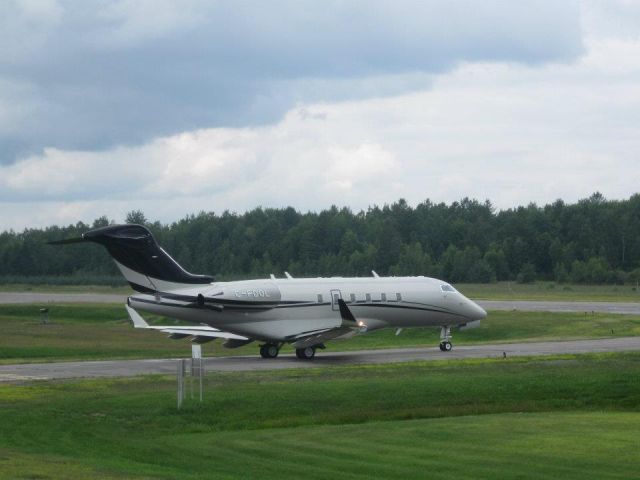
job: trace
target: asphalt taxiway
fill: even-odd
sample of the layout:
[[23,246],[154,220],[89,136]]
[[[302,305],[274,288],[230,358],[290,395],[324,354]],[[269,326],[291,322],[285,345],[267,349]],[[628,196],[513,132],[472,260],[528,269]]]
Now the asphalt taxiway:
[[74,293],[43,293],[21,292],[0,292],[0,304],[40,304],[63,303],[126,303],[127,295],[117,294]]
[[[450,352],[442,352],[437,348],[412,348],[369,350],[343,352],[319,351],[314,360],[308,361],[300,360],[290,354],[280,356],[276,359],[263,359],[257,356],[211,357],[205,359],[207,372],[252,371],[354,365],[479,358],[498,358],[518,356],[534,356],[604,352],[640,351],[640,336],[604,339],[519,343],[465,346],[457,346]],[[34,364],[0,365],[0,382],[16,382],[32,380],[48,380],[91,377],[120,377],[153,374],[174,374],[177,369],[177,359],[148,359],[142,360],[90,361]]]

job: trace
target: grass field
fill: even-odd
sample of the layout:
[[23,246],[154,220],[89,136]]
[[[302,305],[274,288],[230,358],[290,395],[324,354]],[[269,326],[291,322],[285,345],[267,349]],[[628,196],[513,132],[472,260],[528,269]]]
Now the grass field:
[[[189,340],[169,340],[163,333],[133,329],[122,306],[103,304],[53,305],[50,312],[51,325],[42,325],[39,320],[38,306],[29,305],[0,305],[0,363],[8,363],[128,358],[148,358],[190,356]],[[479,328],[463,332],[454,332],[454,344],[493,343],[541,340],[554,340],[584,338],[601,338],[640,335],[640,317],[636,316],[595,313],[501,312],[490,312]],[[345,341],[329,342],[328,347],[331,351],[418,346],[435,347],[439,341],[439,329],[406,329],[398,337],[392,329],[373,332]],[[253,344],[234,350],[224,349],[219,342],[204,344],[205,355],[258,355],[257,345]],[[283,352],[292,351],[291,347],[285,346]],[[171,323],[174,321],[155,319],[164,323]]]
[[175,478],[194,479],[217,478],[340,478],[531,479],[638,478],[640,463],[640,354],[604,354],[534,359],[451,361],[378,366],[218,374],[208,376],[204,404],[188,402],[182,411],[176,412],[174,379],[164,377],[0,385],[0,478]]
[[554,282],[537,282],[529,284],[518,284],[514,282],[498,282],[487,284],[456,284],[456,288],[470,298],[478,300],[540,300],[608,302],[640,302],[640,290],[631,285],[580,285],[558,284]]
[[[640,302],[640,290],[632,285],[580,285],[558,284],[554,282],[537,282],[530,284],[518,284],[514,282],[498,282],[487,284],[455,284],[456,288],[470,298],[474,299],[497,300],[544,300],[577,301],[632,302]],[[117,287],[88,285],[35,285],[13,284],[0,284],[0,291],[9,292],[77,293],[99,293],[128,295],[134,293],[128,286]]]

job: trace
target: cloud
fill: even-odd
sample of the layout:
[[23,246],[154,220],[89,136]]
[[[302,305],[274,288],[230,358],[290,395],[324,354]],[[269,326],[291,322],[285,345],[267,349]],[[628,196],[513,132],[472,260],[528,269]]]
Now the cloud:
[[335,204],[361,208],[405,198],[413,205],[427,198],[437,201],[453,201],[465,196],[490,199],[500,208],[561,198],[571,202],[600,190],[606,197],[621,198],[636,192],[640,179],[635,152],[640,151],[640,91],[636,88],[640,77],[640,39],[590,38],[587,53],[578,63],[535,66],[496,62],[466,62],[450,72],[434,77],[431,89],[394,96],[336,102],[305,103],[290,109],[276,124],[241,128],[210,128],[157,138],[141,145],[115,148],[101,152],[52,149],[0,168],[0,206],[4,213],[0,228],[90,220],[104,214],[121,221],[129,209],[140,208],[151,218],[169,221],[200,210],[242,211],[259,206],[288,206],[315,210]]
[[382,179],[388,180],[390,176],[397,176],[398,172],[396,170],[399,166],[393,154],[378,144],[365,143],[353,148],[329,148],[328,153],[330,160],[325,176],[325,187],[338,193],[349,193],[356,187],[365,184],[377,185]]
[[514,2],[458,0],[453,2],[421,1],[314,2],[146,1],[85,2],[68,0],[38,2],[0,2],[0,105],[24,105],[24,109],[6,109],[0,122],[0,162],[9,163],[49,148],[68,150],[101,150],[149,142],[153,138],[205,128],[253,126],[274,123],[296,104],[397,95],[429,87],[433,75],[450,70],[461,62],[502,61],[534,65],[549,62],[571,62],[583,52],[577,3],[542,0],[528,3],[526,9]]
[[[103,17],[61,4],[64,13],[50,25],[82,24],[76,49],[61,50],[60,70],[28,58],[8,79],[0,66],[0,141],[3,151],[21,151],[19,158],[0,166],[0,229],[89,221],[104,214],[120,222],[131,209],[142,209],[148,217],[168,222],[197,211],[243,211],[259,205],[317,210],[335,204],[357,209],[405,198],[413,205],[425,199],[451,202],[465,196],[491,200],[499,208],[564,199],[573,202],[598,190],[611,199],[635,194],[640,181],[636,152],[640,150],[640,64],[640,35],[633,35],[634,10],[625,18],[623,1],[608,9],[597,2],[582,3],[582,37],[569,28],[553,36],[573,13],[573,3],[562,4],[552,16],[545,3],[532,3],[520,23],[511,21],[513,6],[500,10],[492,3],[475,19],[456,12],[468,3],[427,4],[413,16],[401,11],[383,11],[387,4],[375,4],[365,16],[361,4],[329,4],[324,13],[309,6],[308,17],[334,36],[298,31],[309,28],[300,6],[288,12],[294,24],[256,46],[251,41],[267,38],[283,5],[273,2],[271,11],[254,17],[234,12],[234,4],[188,3],[176,23],[149,20],[129,13],[129,4],[118,3]],[[186,53],[183,48],[196,38],[204,41],[212,16],[223,11],[228,22],[216,36],[228,43]],[[79,62],[75,81],[68,62],[89,52],[96,52],[95,65],[111,65],[104,71]],[[351,38],[342,24],[331,25],[332,18],[363,18]],[[491,41],[511,35],[522,40],[521,45],[491,47]],[[163,41],[175,56],[163,63],[155,49]],[[442,56],[414,59],[423,44],[425,53],[441,47]],[[224,52],[232,37],[233,56],[223,61],[210,52]],[[196,61],[205,50],[216,58],[204,68]],[[162,19],[170,14],[172,5],[158,4]],[[447,43],[447,29],[465,35]],[[624,27],[618,35],[611,26],[624,17]],[[127,66],[125,78],[117,78],[122,58]],[[101,107],[81,115],[84,102]],[[423,19],[433,29],[418,33],[418,25]],[[528,38],[540,52],[525,53]],[[349,37],[361,44],[338,48]],[[359,53],[363,61],[342,70]],[[285,64],[284,59],[300,59],[300,65]],[[324,37],[332,39],[332,45],[319,45]],[[81,20],[99,18],[88,27]],[[54,33],[47,42],[62,42]],[[16,73],[32,72],[22,81]],[[49,134],[59,143],[42,141]],[[541,29],[542,16],[551,27]],[[68,101],[58,101],[61,90]],[[204,85],[213,91],[203,96]],[[225,69],[218,79],[216,68]]]

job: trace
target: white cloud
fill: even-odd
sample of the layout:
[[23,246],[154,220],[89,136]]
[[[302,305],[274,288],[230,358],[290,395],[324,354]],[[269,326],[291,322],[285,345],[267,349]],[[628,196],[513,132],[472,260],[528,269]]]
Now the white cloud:
[[63,15],[63,9],[57,0],[6,0],[0,3],[0,63],[20,62],[25,56],[46,46],[49,36],[61,22]]
[[398,163],[393,154],[377,144],[364,143],[355,148],[329,148],[328,153],[330,160],[325,176],[326,187],[345,193],[352,192],[356,187],[366,184],[379,184],[382,179],[389,180],[389,178],[398,176]]
[[[274,0],[217,1],[195,0],[117,0],[111,1],[57,0],[16,1],[0,1],[0,108],[8,103],[30,106],[28,117],[19,109],[5,109],[0,120],[0,163],[9,163],[45,148],[68,150],[96,150],[150,142],[156,138],[198,128],[263,125],[277,121],[296,104],[395,95],[426,88],[433,75],[449,70],[462,61],[509,61],[527,64],[575,60],[583,51],[576,1],[537,0],[524,8],[516,2],[460,0],[445,2],[437,0],[356,1]],[[18,91],[4,86],[15,83],[32,87]]]
[[94,41],[101,46],[108,48],[121,48],[138,43],[162,38],[175,33],[193,28],[204,22],[203,15],[206,11],[207,2],[199,0],[182,0],[178,2],[167,0],[118,0],[107,2],[97,11],[96,16],[107,27],[100,30],[101,35],[94,36]]
[[465,196],[491,200],[500,208],[561,198],[573,202],[598,190],[610,198],[622,198],[638,191],[640,180],[637,153],[640,149],[640,63],[640,37],[604,35],[590,29],[586,35],[587,53],[578,61],[534,66],[497,62],[467,62],[448,73],[431,76],[430,89],[402,95],[337,102],[301,102],[277,123],[261,127],[200,129],[157,138],[144,144],[101,151],[70,151],[52,148],[9,166],[0,166],[0,229],[91,220],[103,214],[120,221],[130,209],[143,209],[149,218],[171,221],[198,210],[241,211],[258,206],[293,206],[301,210],[325,208],[333,204],[362,208],[403,198],[414,204],[427,198],[449,202]]

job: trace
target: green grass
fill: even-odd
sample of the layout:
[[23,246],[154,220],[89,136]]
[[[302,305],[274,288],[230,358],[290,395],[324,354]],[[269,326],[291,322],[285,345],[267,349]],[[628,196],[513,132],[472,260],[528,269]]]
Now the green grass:
[[[0,363],[9,363],[132,358],[176,357],[190,355],[190,343],[186,340],[170,340],[161,332],[137,330],[132,327],[122,306],[102,304],[53,305],[50,312],[51,325],[42,325],[39,320],[38,306],[29,305],[0,305]],[[455,345],[588,338],[604,338],[640,335],[640,316],[605,314],[494,311],[484,320],[479,328],[461,332],[453,331]],[[405,329],[398,337],[392,329],[373,332],[344,341],[329,342],[327,348],[331,351],[405,347],[435,347],[439,341],[439,330],[434,328]],[[224,349],[219,342],[204,344],[205,355],[257,355],[257,346],[253,344],[234,350]],[[152,322],[175,324],[173,320],[149,317]],[[282,352],[293,352],[292,348],[286,345]]]
[[507,300],[570,301],[607,302],[640,302],[640,291],[634,285],[588,285],[558,284],[554,282],[540,282],[529,284],[520,284],[513,282],[501,282],[486,284],[455,284],[458,290],[470,298],[478,300]]
[[136,330],[131,326],[123,306],[106,304],[78,304],[74,305],[57,305],[50,307],[50,325],[40,324],[38,306],[28,305],[0,305],[0,363],[4,363],[125,358],[148,358],[184,355],[189,348],[186,343],[168,340],[166,335],[157,332]]
[[280,478],[480,478],[636,478],[640,466],[640,354],[603,354],[532,360],[518,359],[430,362],[396,365],[217,374],[208,376],[204,404],[189,402],[181,412],[175,410],[174,379],[159,377],[0,385],[0,478]]

